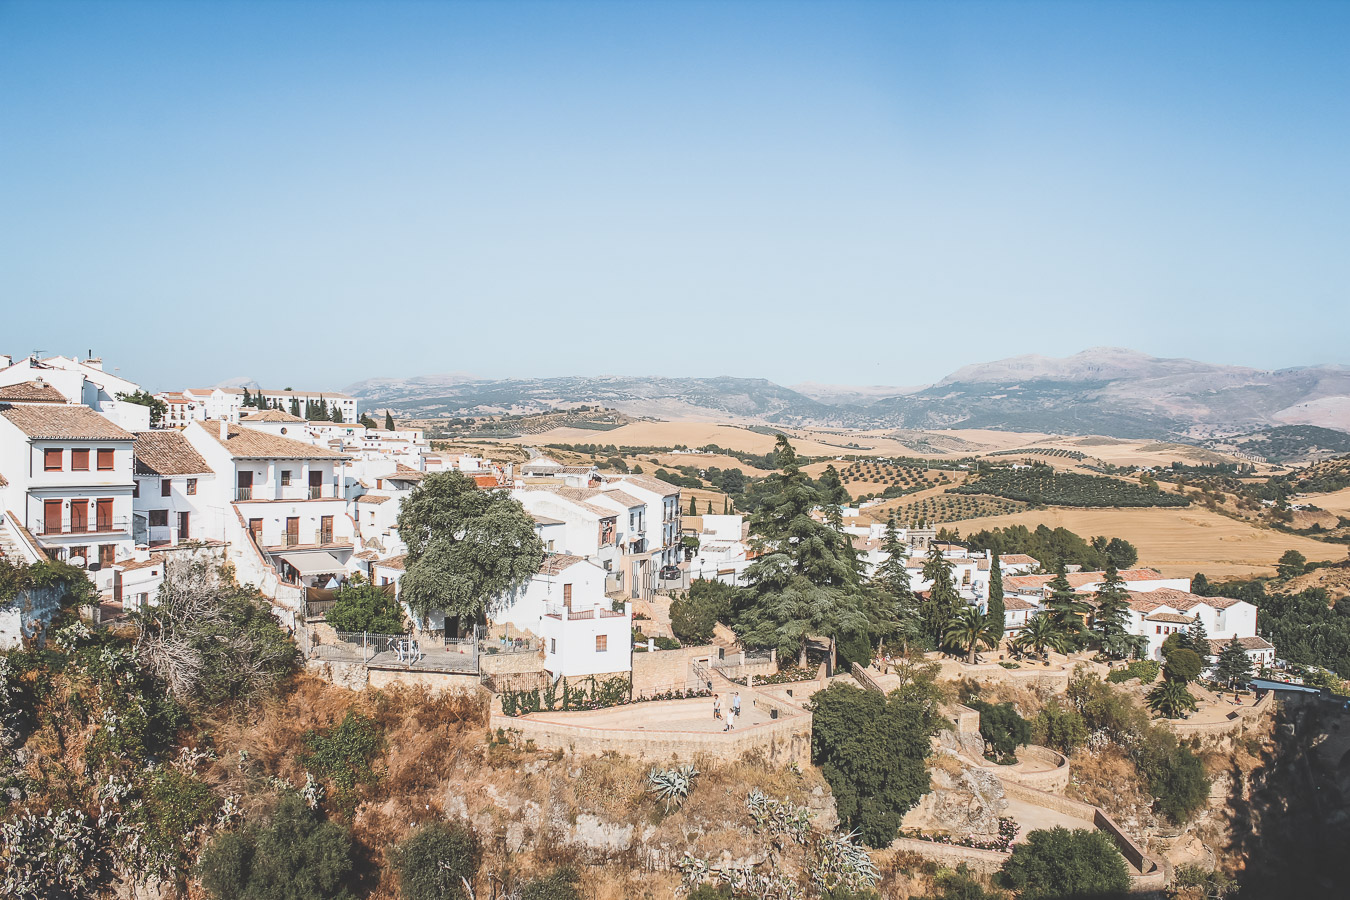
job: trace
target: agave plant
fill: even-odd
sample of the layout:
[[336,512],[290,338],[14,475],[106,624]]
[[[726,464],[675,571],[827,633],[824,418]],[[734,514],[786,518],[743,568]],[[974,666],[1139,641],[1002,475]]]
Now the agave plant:
[[810,821],[814,814],[805,806],[800,806],[770,798],[757,788],[751,790],[746,799],[746,805],[754,822],[757,831],[766,832],[771,835],[788,834],[799,844],[805,844],[810,833]]
[[694,765],[684,765],[669,769],[652,768],[648,776],[648,791],[665,801],[667,812],[673,805],[678,806],[688,797],[692,789],[694,780],[700,774]]
[[844,886],[853,892],[872,888],[880,879],[879,871],[865,848],[858,844],[856,832],[836,832],[821,836],[816,847],[816,855],[810,870],[812,881],[821,892],[828,892]]

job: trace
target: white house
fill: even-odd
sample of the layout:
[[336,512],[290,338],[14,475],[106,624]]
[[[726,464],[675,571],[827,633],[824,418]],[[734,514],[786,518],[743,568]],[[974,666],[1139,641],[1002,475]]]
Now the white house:
[[83,405],[131,432],[149,429],[150,411],[148,407],[117,399],[119,394],[133,394],[141,390],[138,384],[103,370],[102,360],[92,356],[82,361],[71,357],[55,356],[40,360],[30,356],[0,369],[0,385],[13,385],[28,382],[49,384],[70,403]]
[[[7,508],[17,514],[17,523],[31,533],[44,551],[54,558],[83,562],[98,572],[132,553],[133,435],[86,406],[40,403],[35,404],[0,404],[0,472],[7,481],[1,492]],[[110,577],[98,576],[94,580],[102,589],[110,585]]]
[[489,608],[489,619],[495,625],[507,625],[516,631],[540,636],[545,652],[544,668],[556,676],[578,677],[631,671],[632,605],[624,601],[622,611],[613,610],[613,602],[605,594],[605,571],[592,562],[567,554],[549,554],[536,575],[517,591],[502,598]]
[[[349,456],[305,442],[221,421],[192,422],[182,433],[213,470],[211,507],[225,510],[227,541],[252,543],[282,582],[299,587],[325,587],[345,571],[354,548],[355,525],[346,508],[344,467]],[[239,564],[255,558],[247,554],[234,557]],[[262,573],[248,572],[256,578]]]
[[743,515],[703,515],[698,550],[688,566],[691,580],[701,579],[718,581],[729,584],[740,584],[745,569],[750,563],[749,549],[743,540]]
[[134,442],[135,464],[135,488],[133,494],[133,531],[136,544],[156,547],[190,541],[224,542],[226,538],[226,508],[216,503],[215,474],[205,459],[178,430],[155,430],[136,433]]
[[1152,659],[1161,659],[1161,646],[1170,635],[1190,628],[1197,619],[1202,623],[1209,639],[1225,643],[1235,635],[1241,641],[1251,640],[1251,653],[1268,650],[1273,661],[1274,648],[1257,636],[1257,608],[1252,604],[1231,598],[1199,596],[1182,590],[1165,588],[1146,592],[1131,591],[1129,604],[1130,614],[1129,632],[1147,639],[1146,657]]

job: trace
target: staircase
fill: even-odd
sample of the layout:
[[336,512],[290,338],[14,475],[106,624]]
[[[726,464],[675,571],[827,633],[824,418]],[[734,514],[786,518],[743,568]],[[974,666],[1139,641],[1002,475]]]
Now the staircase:
[[26,544],[19,536],[16,527],[8,513],[0,511],[0,559],[5,559],[12,563],[30,563],[37,560],[32,559],[33,553],[26,548]]

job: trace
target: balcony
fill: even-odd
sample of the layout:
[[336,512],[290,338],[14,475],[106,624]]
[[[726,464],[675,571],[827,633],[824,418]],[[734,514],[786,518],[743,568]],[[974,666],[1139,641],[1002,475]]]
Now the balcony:
[[337,543],[346,544],[350,542],[348,538],[338,541],[335,534],[332,530],[317,530],[300,533],[284,533],[280,535],[278,543],[268,545],[269,549],[283,548],[291,548],[299,546],[331,545]]
[[341,500],[332,485],[299,485],[293,484],[276,486],[259,484],[249,487],[237,487],[236,492],[236,501],[290,501],[313,500]]
[[241,486],[237,488],[236,495],[236,501],[249,501],[253,499],[253,488]]
[[125,533],[130,531],[131,521],[129,517],[113,517],[108,519],[98,519],[94,521],[85,523],[79,523],[79,527],[72,527],[71,523],[60,520],[44,520],[41,524],[40,537],[52,537],[72,535]]

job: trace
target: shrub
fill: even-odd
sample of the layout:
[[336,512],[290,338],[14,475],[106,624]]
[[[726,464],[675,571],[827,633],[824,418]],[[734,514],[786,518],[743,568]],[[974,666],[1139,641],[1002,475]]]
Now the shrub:
[[1160,663],[1154,660],[1134,660],[1123,668],[1111,671],[1106,679],[1110,683],[1121,683],[1137,677],[1143,685],[1152,684],[1157,678],[1161,668]]
[[1000,871],[1007,886],[1016,889],[1021,900],[1061,900],[1065,898],[1090,897],[1096,900],[1123,896],[1129,890],[1129,877],[1125,861],[1110,838],[1103,832],[1084,829],[1069,830],[1062,827],[1030,832],[1025,843],[1016,846]]
[[683,644],[700,645],[711,642],[716,623],[730,616],[731,600],[738,589],[718,582],[699,579],[694,581],[686,594],[672,602],[670,608],[671,630]]
[[394,598],[394,594],[364,580],[340,589],[337,593],[335,605],[326,614],[326,621],[335,629],[346,632],[370,632],[378,634],[404,634],[407,628],[401,604]]
[[1088,729],[1081,714],[1074,709],[1063,707],[1057,699],[1052,699],[1039,712],[1033,726],[1033,738],[1037,743],[1068,754],[1086,742],[1088,735]]
[[1147,780],[1150,792],[1156,799],[1156,808],[1174,823],[1183,824],[1208,801],[1210,781],[1201,759],[1186,747],[1179,745],[1172,733],[1155,728],[1147,740],[1141,743],[1135,753],[1135,761],[1141,775]]
[[304,738],[308,751],[300,756],[300,763],[312,773],[331,782],[335,797],[344,807],[350,809],[355,803],[355,790],[358,785],[373,783],[378,779],[371,765],[384,748],[383,735],[373,720],[353,710],[348,710],[342,722],[322,733],[311,730],[305,733]]
[[579,882],[579,877],[576,871],[569,867],[562,867],[547,876],[535,879],[525,884],[522,888],[519,896],[521,900],[581,900],[581,896],[576,886]]
[[1203,668],[1203,660],[1194,650],[1180,648],[1172,651],[1166,658],[1163,674],[1167,680],[1180,682],[1184,684],[1195,680],[1200,674]]
[[208,893],[219,900],[350,900],[350,895],[343,885],[353,868],[351,839],[345,831],[306,806],[305,801],[296,794],[287,794],[281,800],[267,827],[250,826],[239,832],[222,834],[205,850],[200,865],[201,881]]
[[481,850],[474,834],[458,824],[434,823],[422,828],[392,849],[391,861],[399,879],[400,896],[405,900],[451,900],[464,897],[462,879],[467,879],[471,884],[480,862]]

